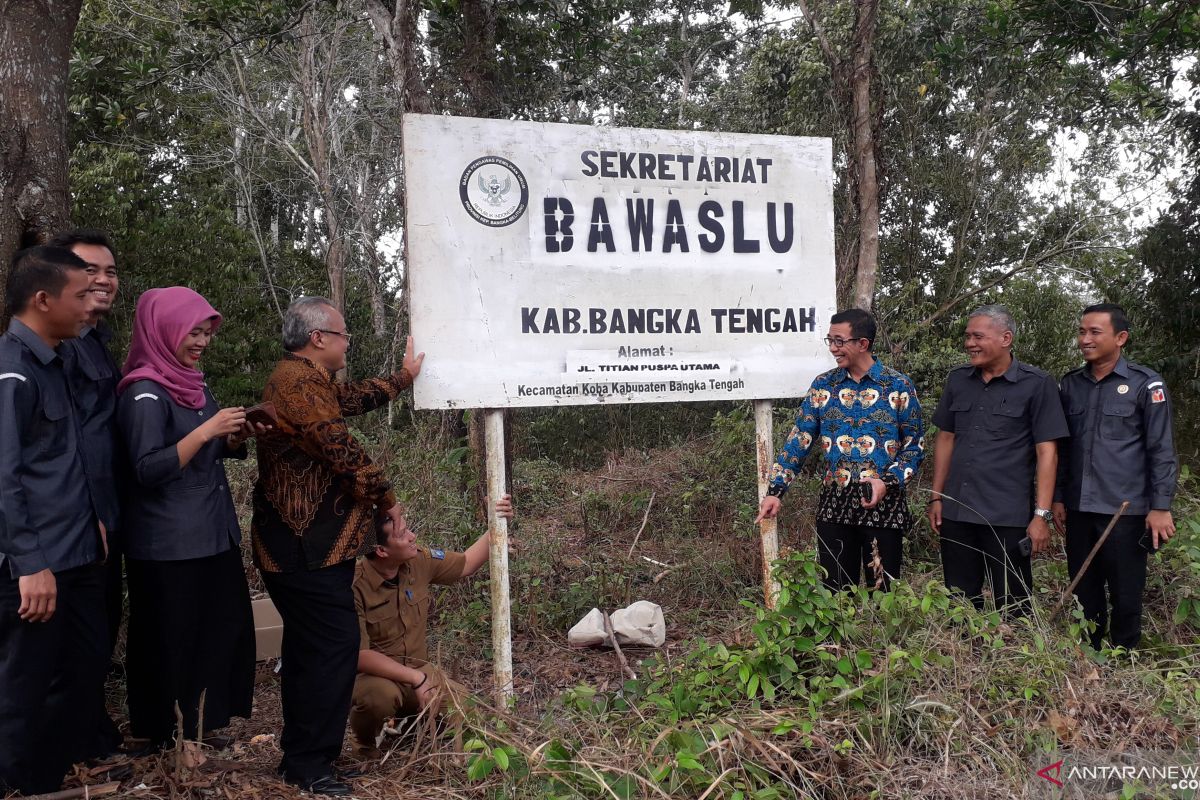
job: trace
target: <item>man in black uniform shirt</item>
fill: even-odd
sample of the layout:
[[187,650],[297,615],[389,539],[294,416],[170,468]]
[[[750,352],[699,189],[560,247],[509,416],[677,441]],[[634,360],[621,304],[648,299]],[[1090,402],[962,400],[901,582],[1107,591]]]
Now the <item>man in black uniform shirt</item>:
[[18,253],[8,277],[6,298],[12,321],[0,340],[0,506],[5,520],[0,532],[0,793],[15,790],[28,794],[58,790],[70,765],[91,755],[99,723],[95,696],[104,679],[108,637],[103,608],[103,568],[105,527],[94,509],[81,450],[79,424],[61,355],[61,341],[78,336],[92,307],[86,264],[69,251],[51,247],[35,247]]
[[1015,360],[1011,351],[1016,327],[1012,317],[1003,306],[989,305],[973,311],[968,321],[964,345],[971,362],[951,371],[933,418],[937,431],[932,492],[928,515],[933,532],[940,534],[945,584],[964,593],[980,609],[985,575],[990,581],[996,606],[1019,614],[1027,611],[1032,581],[1030,554],[1044,550],[1049,543],[1051,510],[1057,463],[1057,440],[1068,434],[1055,382],[1046,372]]
[[[106,321],[117,295],[119,279],[112,247],[105,233],[89,229],[74,229],[55,236],[50,245],[69,250],[86,262],[92,306],[88,323],[78,337],[63,343],[62,354],[79,418],[83,454],[89,487],[97,515],[107,528],[108,554],[105,569],[105,606],[108,625],[110,659],[117,643],[123,608],[123,572],[117,477],[122,471],[119,466],[115,419],[116,389],[121,373],[108,348],[112,333]],[[103,690],[95,698],[100,710],[101,729],[92,756],[104,756],[118,749],[123,738],[104,707]]]
[[1170,401],[1162,377],[1149,368],[1124,360],[1123,347],[1129,342],[1129,322],[1121,306],[1098,303],[1083,310],[1077,342],[1086,364],[1063,377],[1059,391],[1072,437],[1059,443],[1059,477],[1053,510],[1059,527],[1065,530],[1069,573],[1074,578],[1123,500],[1130,504],[1074,590],[1088,619],[1097,624],[1090,641],[1099,649],[1109,620],[1107,589],[1112,605],[1110,637],[1114,645],[1133,648],[1140,642],[1142,602],[1148,552],[1159,548],[1176,532],[1171,512],[1178,471],[1174,448]]

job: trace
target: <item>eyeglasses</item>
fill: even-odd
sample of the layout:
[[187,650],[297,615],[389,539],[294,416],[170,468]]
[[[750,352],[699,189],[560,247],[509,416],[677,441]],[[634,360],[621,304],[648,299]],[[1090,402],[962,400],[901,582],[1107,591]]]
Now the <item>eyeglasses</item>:
[[851,342],[855,342],[866,339],[866,337],[854,337],[849,339],[837,338],[826,336],[823,340],[827,346],[841,348]]
[[352,334],[345,332],[341,332],[323,329],[314,329],[314,332],[320,332],[326,334],[341,336],[350,344],[352,340]]

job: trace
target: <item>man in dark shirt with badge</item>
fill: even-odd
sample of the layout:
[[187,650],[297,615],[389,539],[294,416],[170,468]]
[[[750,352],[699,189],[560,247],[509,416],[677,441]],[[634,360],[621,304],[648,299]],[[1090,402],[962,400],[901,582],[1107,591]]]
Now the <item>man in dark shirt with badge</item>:
[[932,495],[927,515],[934,532],[940,535],[945,584],[964,593],[978,609],[983,607],[982,589],[985,578],[989,580],[997,608],[1026,613],[1032,580],[1030,555],[1048,548],[1057,462],[1057,441],[1068,433],[1055,382],[1046,372],[1016,360],[1011,352],[1016,327],[1012,317],[1002,305],[982,306],[969,316],[964,345],[971,362],[951,371],[933,419],[937,428]]
[[[107,529],[108,549],[105,572],[105,607],[108,625],[110,660],[116,647],[123,609],[123,572],[117,477],[121,472],[117,459],[115,415],[116,411],[116,387],[122,374],[108,348],[113,334],[106,321],[117,295],[119,281],[113,249],[106,235],[100,231],[80,228],[55,235],[50,245],[70,250],[87,264],[92,307],[88,322],[78,337],[63,342],[62,354],[79,418],[83,454],[89,486],[97,514]],[[105,698],[102,690],[96,701],[101,707],[101,728],[93,756],[102,756],[115,752],[121,743],[121,735],[104,707]]]
[[79,424],[61,354],[63,340],[77,336],[87,321],[91,300],[86,264],[67,249],[37,246],[18,253],[8,278],[6,300],[13,320],[0,340],[0,503],[6,524],[0,530],[0,792],[44,793],[58,790],[70,765],[89,756],[99,724],[94,697],[104,678],[108,637],[103,608],[103,570],[105,527],[92,502],[80,440]]
[[1133,649],[1140,642],[1142,602],[1148,552],[1155,551],[1175,533],[1171,509],[1178,475],[1169,398],[1160,374],[1124,359],[1123,348],[1129,340],[1129,322],[1121,306],[1100,303],[1084,309],[1076,342],[1087,364],[1064,375],[1059,392],[1072,438],[1059,443],[1059,478],[1053,509],[1058,526],[1065,530],[1069,573],[1074,579],[1122,502],[1130,504],[1074,590],[1087,618],[1097,624],[1090,641],[1098,650],[1109,622],[1108,601],[1112,603],[1110,638],[1113,644]]

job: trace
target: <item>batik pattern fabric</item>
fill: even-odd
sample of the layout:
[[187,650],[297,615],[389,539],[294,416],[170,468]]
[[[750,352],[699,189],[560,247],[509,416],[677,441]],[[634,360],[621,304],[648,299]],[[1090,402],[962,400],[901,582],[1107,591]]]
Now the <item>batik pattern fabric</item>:
[[[769,494],[782,497],[812,449],[821,448],[826,464],[817,515],[819,521],[876,527],[907,529],[913,523],[906,499],[906,486],[919,469],[924,455],[924,428],[921,409],[915,386],[907,376],[876,361],[860,381],[855,381],[844,369],[837,368],[817,376],[803,400],[800,413],[771,472]],[[874,509],[862,509],[863,488],[860,482],[867,477],[880,478],[889,487],[882,502]]]
[[385,405],[413,382],[407,370],[392,376],[349,383],[336,383],[331,372],[303,358],[289,354],[277,365],[264,390],[264,401],[273,402],[278,419],[276,427],[258,438],[259,479],[255,489],[252,531],[255,561],[266,572],[290,572],[299,569],[320,569],[357,556],[374,542],[375,513],[395,505],[395,497],[381,465],[374,463],[344,420]]

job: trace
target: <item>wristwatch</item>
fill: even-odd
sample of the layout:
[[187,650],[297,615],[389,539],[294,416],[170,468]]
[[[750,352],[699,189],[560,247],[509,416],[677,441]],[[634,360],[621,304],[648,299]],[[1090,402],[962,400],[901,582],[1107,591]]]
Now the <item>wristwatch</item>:
[[1034,516],[1040,517],[1048,523],[1052,523],[1054,518],[1051,510],[1043,508],[1034,508]]

